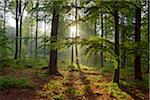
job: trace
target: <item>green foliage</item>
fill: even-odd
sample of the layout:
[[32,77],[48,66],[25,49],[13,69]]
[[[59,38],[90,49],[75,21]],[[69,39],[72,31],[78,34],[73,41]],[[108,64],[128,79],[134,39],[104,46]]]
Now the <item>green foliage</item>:
[[12,59],[9,58],[5,60],[4,59],[3,64],[7,65],[12,69],[19,69],[30,68],[34,67],[35,69],[38,68],[42,68],[47,66],[48,64],[48,60],[46,59],[40,59],[42,58],[36,59],[30,58],[26,58]]
[[86,92],[90,92],[91,90],[91,86],[89,85],[85,85],[84,88],[85,93]]
[[149,87],[149,76],[148,75],[144,75],[143,80],[144,81],[135,80],[131,82],[130,81],[131,86],[132,86],[135,87],[133,86],[138,87],[142,87],[144,89],[148,89]]
[[44,85],[42,91],[39,91],[39,93],[40,97],[44,98],[48,98],[47,97],[51,99],[63,100],[63,96],[62,92],[63,84],[58,80],[51,80],[50,82]]
[[104,66],[103,68],[100,68],[100,72],[104,74],[111,73],[113,73],[114,69],[112,67],[108,66]]
[[68,68],[71,68],[73,70],[78,70],[78,68],[77,64],[73,63],[73,65],[69,65]]
[[16,83],[19,87],[24,88],[32,87],[31,84],[31,80],[29,78],[25,77],[23,77],[19,78],[16,82]]
[[4,90],[2,89],[8,89],[16,85],[16,78],[14,77],[2,77],[1,75],[0,80],[0,89]]
[[125,67],[127,68],[121,69],[120,70],[121,75],[120,73],[120,79],[128,80],[132,78],[134,78],[134,68],[132,67],[127,67],[129,66]]
[[115,97],[119,100],[124,99],[128,99],[129,97],[129,95],[121,90],[117,84],[115,83],[110,83],[109,88],[108,86],[108,90],[109,94],[110,94]]
[[4,90],[5,89],[10,89],[8,88],[17,87],[15,86],[23,88],[31,87],[31,80],[25,77],[22,77],[18,79],[14,78],[16,77],[4,76],[0,76],[0,89]]
[[38,70],[37,70],[33,72],[33,75],[40,78],[45,78],[49,75],[46,73],[44,73]]
[[64,100],[64,95],[62,94],[58,94],[60,95],[56,95],[52,98],[55,100]]
[[100,88],[104,88],[108,86],[109,86],[109,84],[104,82],[100,83],[95,83],[96,87]]
[[69,94],[73,96],[77,96],[82,95],[82,92],[76,88],[74,87],[68,87],[66,90],[66,92],[70,93]]
[[62,83],[59,81],[51,81],[47,84],[49,88],[50,87],[52,89],[56,90],[60,90],[62,86]]
[[[7,37],[3,34],[0,32],[0,71],[4,69],[5,62],[8,56],[8,52],[12,50],[10,47],[10,45],[9,45],[11,41],[7,38],[9,37]],[[1,30],[0,29],[0,31],[1,31]]]

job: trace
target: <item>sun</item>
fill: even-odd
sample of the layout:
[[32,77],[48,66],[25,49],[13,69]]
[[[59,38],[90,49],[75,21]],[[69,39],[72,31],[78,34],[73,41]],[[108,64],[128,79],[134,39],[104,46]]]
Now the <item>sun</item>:
[[71,26],[70,29],[70,37],[74,37],[73,38],[76,36],[76,32],[77,32],[77,36],[79,36],[79,27],[77,25],[77,28],[75,24],[74,26]]
[[71,26],[70,30],[72,34],[73,33],[76,33],[76,26]]

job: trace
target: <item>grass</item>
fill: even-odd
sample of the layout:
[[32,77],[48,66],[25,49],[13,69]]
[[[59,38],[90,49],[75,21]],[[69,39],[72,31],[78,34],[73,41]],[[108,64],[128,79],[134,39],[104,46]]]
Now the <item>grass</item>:
[[16,77],[4,76],[0,76],[0,89],[3,90],[8,89],[14,87],[18,87],[25,88],[32,87],[31,82],[31,80],[25,77],[22,77],[18,79],[14,78]]

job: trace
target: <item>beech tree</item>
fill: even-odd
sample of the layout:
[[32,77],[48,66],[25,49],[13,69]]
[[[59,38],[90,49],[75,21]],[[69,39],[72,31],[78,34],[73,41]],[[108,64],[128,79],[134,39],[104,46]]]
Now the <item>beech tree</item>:
[[[137,7],[136,5],[135,14],[135,42],[138,48],[140,47],[141,33],[141,2],[142,1],[138,0],[135,2],[139,5]],[[138,52],[136,52],[135,57],[135,79],[142,80],[143,79],[141,73],[141,54]]]
[[[54,7],[53,5],[52,18],[52,22],[51,37],[51,44],[52,45],[57,42],[58,28],[59,17],[59,13],[58,6],[55,5],[59,5],[57,3],[57,1],[54,1],[53,3]],[[50,51],[50,59],[48,67],[49,67],[49,73],[48,71],[49,75],[60,75],[59,71],[58,73],[57,64],[57,48],[55,49],[51,46]]]
[[16,17],[16,40],[15,53],[15,58],[14,56],[15,60],[18,56],[18,21],[19,23],[18,16],[18,12],[19,8],[18,10],[19,7],[18,0],[16,0],[16,8],[15,12],[16,16],[15,19]]
[[118,65],[116,69],[115,68],[115,72],[114,75],[115,73],[114,78],[113,82],[119,83],[119,76],[120,72],[119,69],[120,71],[120,66],[119,61],[120,63],[119,59],[120,61],[119,56],[119,19],[118,6],[118,2],[115,2],[114,9],[114,13],[113,17],[114,15],[115,25],[115,53],[118,57],[117,61],[118,63]]

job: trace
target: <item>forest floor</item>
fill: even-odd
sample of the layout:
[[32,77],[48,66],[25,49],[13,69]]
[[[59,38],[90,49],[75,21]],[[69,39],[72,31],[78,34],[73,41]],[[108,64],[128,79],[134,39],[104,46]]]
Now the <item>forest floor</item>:
[[47,74],[45,74],[47,70],[48,69],[35,68],[31,68],[15,69],[7,68],[4,70],[0,72],[0,76],[3,77],[12,77],[12,76],[19,80],[19,79],[23,77],[28,78],[26,79],[20,83],[24,85],[22,86],[21,84],[21,87],[16,84],[12,86],[9,84],[12,80],[6,80],[6,82],[2,83],[0,83],[0,85],[5,87],[5,89],[0,90],[0,100],[132,100],[136,99],[145,100],[149,100],[149,89],[144,87],[140,85],[134,85],[137,83],[135,82],[131,84],[128,82],[131,81],[129,77],[128,81],[126,81],[120,80],[121,84],[120,83],[120,87],[112,82],[113,74],[114,73],[105,73],[95,68],[91,68],[85,67],[83,66],[80,72],[76,71],[78,70],[71,71],[67,68],[59,68],[60,73],[64,76],[47,76]]

